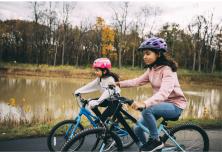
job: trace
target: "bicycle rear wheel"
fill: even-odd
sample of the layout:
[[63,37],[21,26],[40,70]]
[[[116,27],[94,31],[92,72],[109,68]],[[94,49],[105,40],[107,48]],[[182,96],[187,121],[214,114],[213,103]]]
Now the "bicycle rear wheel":
[[[65,120],[58,123],[53,127],[49,133],[48,138],[47,136],[47,141],[48,149],[51,151],[59,151],[64,143],[70,138],[71,138],[70,136],[75,126],[77,125],[75,120]],[[79,124],[75,133],[77,133],[84,129],[82,125],[80,124]],[[81,147],[82,144],[84,139],[81,140],[83,141],[79,141],[78,145],[75,146],[80,147]]]
[[[169,134],[174,138],[181,148],[185,151],[208,151],[209,149],[209,139],[207,134],[203,129],[198,126],[193,124],[188,123],[186,124],[180,125],[175,127],[171,129]],[[165,144],[164,151],[181,151],[181,149],[172,142],[166,134],[165,134],[163,138],[162,139]]]
[[[109,131],[104,128],[99,127],[101,128],[92,128],[86,129],[79,133],[71,139],[64,144],[61,150],[62,151],[122,151],[122,149],[123,149],[121,140],[116,133],[112,132]],[[78,144],[79,140],[82,140],[83,137],[85,139],[83,145],[78,149],[77,150],[75,145]]]

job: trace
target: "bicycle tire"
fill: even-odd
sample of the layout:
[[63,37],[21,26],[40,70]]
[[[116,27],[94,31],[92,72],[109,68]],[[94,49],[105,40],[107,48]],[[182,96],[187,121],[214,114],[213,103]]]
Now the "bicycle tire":
[[[58,151],[62,148],[60,147],[69,139],[65,139],[65,141],[62,141],[62,142],[58,144],[57,137],[55,137],[53,136],[57,133],[55,132],[58,131],[61,127],[66,125],[71,124],[74,126],[76,126],[76,121],[74,120],[66,120],[62,121],[58,123],[51,129],[47,138],[47,145],[49,150],[52,151]],[[79,124],[78,128],[81,132],[84,128],[81,124]],[[82,146],[82,145],[84,141],[81,141],[78,146]],[[56,144],[57,145],[53,144],[56,143]],[[62,136],[64,136],[63,134]],[[56,142],[55,141],[56,139]]]
[[[105,139],[106,142],[106,144],[105,146],[111,146],[105,150],[103,151],[111,151],[110,148],[114,148],[113,151],[122,151],[123,149],[122,142],[119,136],[114,132],[109,131],[105,128],[104,127],[101,127],[97,128],[89,128],[82,131],[78,133],[71,139],[66,142],[61,149],[61,151],[93,151],[97,148],[101,148],[101,144],[99,144],[100,140],[101,140],[103,144]],[[73,145],[80,140],[82,139],[80,138],[84,138],[84,146],[80,147],[80,149],[72,149],[72,145]],[[109,143],[106,141],[110,141]],[[96,141],[94,140],[95,138],[96,140]],[[113,147],[111,147],[112,144]],[[111,138],[112,140],[109,139]],[[99,147],[96,147],[97,146]],[[100,149],[99,150],[100,152]]]
[[[194,124],[190,123],[186,123],[186,124],[179,125],[174,127],[171,129],[170,129],[169,133],[178,143],[183,149],[184,147],[186,151],[209,151],[209,138],[206,132],[200,127]],[[166,146],[169,138],[165,133],[162,139],[163,143],[164,142]],[[198,148],[195,142],[199,141],[197,142],[203,142],[203,144],[200,148],[199,146],[200,149],[188,149],[191,148]],[[198,140],[195,138],[200,137],[200,139]],[[193,144],[192,146],[188,144]],[[178,151],[181,151],[179,148]],[[186,137],[187,135],[187,139]]]

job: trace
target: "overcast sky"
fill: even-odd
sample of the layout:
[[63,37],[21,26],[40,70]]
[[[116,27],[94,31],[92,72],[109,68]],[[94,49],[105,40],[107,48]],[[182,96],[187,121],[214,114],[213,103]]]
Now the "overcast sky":
[[[189,24],[196,15],[200,15],[209,16],[210,13],[213,12],[215,21],[213,22],[218,22],[222,20],[222,1],[218,0],[158,0],[148,0],[144,1],[140,0],[135,1],[131,0],[129,2],[129,17],[134,19],[134,14],[139,11],[142,6],[148,6],[159,7],[162,11],[161,15],[157,19],[159,27],[167,22],[174,22],[179,24],[183,27]],[[95,17],[100,16],[105,19],[106,23],[111,24],[112,21],[113,11],[111,8],[111,6],[114,8],[118,8],[121,2],[116,0],[112,1],[104,1],[98,0],[100,1],[87,0],[89,1],[76,1],[76,5],[72,12],[70,19],[71,24],[75,25],[79,25],[80,21],[86,20],[86,19],[90,22],[95,22]],[[9,1],[5,2],[0,0],[0,20],[13,19],[19,19],[32,20],[32,10],[30,6],[30,1]],[[62,2],[60,2],[56,8],[57,10],[61,6]]]

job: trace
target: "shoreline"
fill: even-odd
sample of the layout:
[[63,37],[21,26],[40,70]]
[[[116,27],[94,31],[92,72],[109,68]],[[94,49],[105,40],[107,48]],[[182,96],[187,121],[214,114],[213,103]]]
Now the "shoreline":
[[[90,68],[75,68],[73,67],[69,69],[59,68],[52,69],[50,68],[31,68],[21,68],[15,67],[11,68],[7,67],[0,67],[0,77],[8,77],[12,76],[25,77],[32,77],[53,78],[57,78],[78,79],[78,78],[85,79],[93,79],[94,77]],[[200,84],[216,86],[222,86],[222,76],[219,75],[207,74],[189,73],[185,73],[178,71],[178,76],[180,83],[185,85],[188,84]],[[131,79],[143,74],[144,70],[143,69],[139,69],[121,68],[123,69],[114,68],[113,71],[119,75],[121,80]]]

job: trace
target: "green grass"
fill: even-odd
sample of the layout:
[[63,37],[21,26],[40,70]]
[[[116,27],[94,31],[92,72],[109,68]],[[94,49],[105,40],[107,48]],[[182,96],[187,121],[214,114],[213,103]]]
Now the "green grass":
[[22,124],[24,125],[14,126],[10,126],[10,127],[5,125],[1,125],[0,128],[0,140],[12,139],[19,138],[32,137],[43,136],[47,136],[48,133],[53,126],[54,125],[46,124]]
[[[16,126],[12,126],[0,125],[0,140],[3,140],[21,138],[34,137],[47,136],[50,130],[55,124],[43,123],[45,124],[40,123],[36,123],[38,124],[24,124]],[[192,119],[185,119],[187,120],[170,121],[168,124],[169,127],[174,127],[172,126],[178,125],[184,123],[191,122],[200,126],[204,128],[205,129],[222,129],[222,121],[220,120],[210,120]],[[83,122],[84,127],[85,126],[88,126],[89,123],[87,122]]]
[[221,120],[207,119],[183,119],[185,120],[174,121],[170,121],[168,124],[169,128],[170,127],[184,123],[189,122],[193,123],[194,124],[198,125],[206,129],[222,129],[222,122]]

